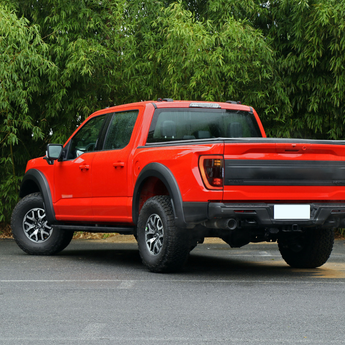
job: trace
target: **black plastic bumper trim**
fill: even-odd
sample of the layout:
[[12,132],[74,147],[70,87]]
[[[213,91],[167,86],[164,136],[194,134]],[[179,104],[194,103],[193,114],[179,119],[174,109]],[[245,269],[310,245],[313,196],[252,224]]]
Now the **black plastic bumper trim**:
[[[311,204],[311,217],[307,220],[296,219],[278,220],[274,219],[274,204],[259,203],[247,204],[221,203],[209,203],[209,219],[222,218],[248,219],[255,220],[258,225],[273,227],[277,226],[297,224],[303,226],[321,226],[328,222],[330,226],[334,220],[334,227],[341,221],[345,221],[345,204],[335,203],[315,203]],[[302,201],[301,204],[305,204]]]
[[53,228],[65,230],[76,231],[81,231],[106,233],[110,233],[115,232],[113,233],[128,234],[134,234],[135,227],[115,227],[107,226],[85,225],[75,225],[55,224],[57,225],[53,225]]
[[208,203],[206,202],[185,202],[184,201],[183,206],[184,215],[186,223],[199,223],[208,220]]

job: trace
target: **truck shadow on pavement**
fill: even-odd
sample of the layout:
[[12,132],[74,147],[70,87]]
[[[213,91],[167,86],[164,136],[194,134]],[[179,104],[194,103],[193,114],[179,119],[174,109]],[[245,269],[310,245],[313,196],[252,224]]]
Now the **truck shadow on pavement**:
[[[181,274],[185,279],[187,275],[201,277],[209,279],[215,278],[220,279],[244,279],[253,278],[258,279],[311,278],[345,278],[345,268],[339,271],[336,267],[331,267],[331,264],[326,264],[320,268],[312,269],[294,269],[290,267],[277,255],[265,255],[264,252],[256,252],[244,251],[244,255],[239,255],[238,251],[221,247],[217,249],[216,245],[211,252],[207,252],[207,248],[199,248],[197,252],[192,251],[184,268],[181,272],[168,274],[175,277]],[[72,260],[79,259],[85,264],[102,265],[109,267],[116,267],[120,269],[129,269],[150,273],[142,264],[136,243],[103,243],[99,244],[93,243],[88,243],[87,248],[77,245],[66,249],[59,255]]]
[[89,248],[77,248],[73,246],[69,247],[58,255],[72,260],[76,259],[85,263],[100,265],[113,266],[119,266],[125,268],[135,268],[135,269],[143,267],[137,247],[135,244],[128,244],[124,243],[116,244],[111,244],[103,243],[105,244],[97,245],[93,246],[92,244],[87,246]]
[[321,268],[311,269],[294,269],[290,267],[282,260],[273,259],[269,260],[263,260],[259,257],[255,257],[251,260],[242,258],[232,258],[230,254],[228,258],[222,258],[195,254],[190,256],[187,266],[185,268],[185,273],[191,273],[195,272],[199,275],[211,277],[224,278],[226,277],[234,279],[246,279],[251,278],[260,279],[304,278],[315,278],[320,272]]

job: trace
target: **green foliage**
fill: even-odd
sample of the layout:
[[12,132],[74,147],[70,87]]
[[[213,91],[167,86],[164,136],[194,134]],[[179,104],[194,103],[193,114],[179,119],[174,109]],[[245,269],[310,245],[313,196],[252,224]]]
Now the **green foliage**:
[[199,21],[179,3],[171,5],[163,11],[161,16],[152,22],[152,31],[146,35],[145,40],[140,44],[139,49],[145,52],[142,56],[142,60],[136,67],[135,74],[139,74],[139,70],[145,70],[143,81],[140,85],[147,98],[156,98],[161,93],[165,93],[176,99],[186,99],[225,100],[232,97],[236,99],[243,98],[243,94],[250,95],[258,91],[257,87],[272,77],[272,54],[262,35],[244,22],[236,21],[230,16],[223,25],[216,30],[211,21]]
[[153,1],[131,0],[0,0],[0,146],[1,150],[0,169],[0,221],[8,221],[11,210],[17,199],[19,185],[27,159],[43,155],[47,142],[63,143],[84,119],[95,110],[111,105],[161,97],[215,101],[238,100],[256,107],[270,136],[294,136],[337,139],[343,138],[344,126],[345,0],[277,0],[266,2],[255,0],[157,0]]
[[272,48],[278,53],[276,62],[279,73],[286,87],[286,91],[292,106],[293,111],[286,123],[286,128],[280,133],[285,136],[310,137],[334,139],[344,139],[344,109],[343,104],[345,100],[345,38],[344,34],[345,24],[345,0],[281,0],[272,2],[269,7],[262,9],[256,23],[271,40]]
[[40,91],[40,77],[55,67],[45,57],[48,48],[41,39],[37,26],[30,26],[25,18],[18,18],[15,13],[8,8],[0,4],[0,123],[0,147],[1,151],[0,168],[0,191],[1,195],[0,208],[0,222],[7,220],[18,197],[18,188],[25,163],[30,157],[28,153],[28,141],[32,142],[42,138],[43,134],[38,123],[33,120],[29,112],[29,105],[33,99]]
[[122,77],[119,68],[123,59],[122,55],[131,40],[126,37],[123,27],[124,1],[116,1],[106,0],[101,2],[93,0],[77,1],[72,2],[67,0],[54,1],[50,0],[40,1],[18,1],[18,10],[32,21],[40,26],[41,35],[49,48],[50,59],[57,67],[57,73],[41,80],[44,91],[36,101],[31,111],[41,117],[44,113],[45,121],[45,133],[53,133],[49,140],[63,143],[82,121],[95,110],[117,103],[117,90],[123,87],[121,83]]
[[[274,53],[262,33],[251,26],[246,19],[235,19],[231,11],[224,13],[221,19],[214,15],[212,19],[207,19],[202,17],[203,10],[195,2],[189,3],[185,6],[184,2],[173,2],[168,7],[163,6],[151,17],[152,8],[145,7],[145,15],[137,17],[134,28],[143,27],[150,29],[144,32],[133,29],[136,41],[131,50],[133,63],[127,71],[128,75],[133,81],[131,94],[139,94],[142,99],[155,99],[162,96],[167,96],[177,99],[192,99],[213,101],[240,100],[244,103],[260,105],[268,117],[275,117],[275,110],[279,105],[288,109],[289,103],[275,67]],[[192,7],[196,12],[189,11],[186,7]]]
[[343,228],[339,229],[337,229],[337,232],[343,237],[345,237],[345,229]]

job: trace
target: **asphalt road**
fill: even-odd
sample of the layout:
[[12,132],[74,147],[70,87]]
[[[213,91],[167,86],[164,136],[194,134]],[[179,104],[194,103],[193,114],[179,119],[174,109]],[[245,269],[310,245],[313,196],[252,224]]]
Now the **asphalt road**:
[[32,345],[54,344],[237,344],[269,345],[274,344],[345,344],[344,318],[345,310],[345,241],[337,241],[332,255],[327,264],[318,269],[298,270],[289,268],[282,260],[275,244],[252,244],[239,249],[231,249],[225,244],[201,244],[194,250],[184,271],[178,274],[155,274],[148,272],[141,263],[135,243],[109,243],[102,241],[74,240],[60,255],[52,257],[29,256],[23,253],[12,240],[0,240],[0,344]]

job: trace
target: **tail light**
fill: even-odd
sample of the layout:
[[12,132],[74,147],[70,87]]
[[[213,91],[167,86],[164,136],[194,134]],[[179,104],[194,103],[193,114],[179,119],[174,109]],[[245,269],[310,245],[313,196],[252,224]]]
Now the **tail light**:
[[223,156],[219,155],[214,155],[212,156],[201,156],[199,160],[199,168],[204,184],[207,189],[223,189],[224,173],[224,160]]

